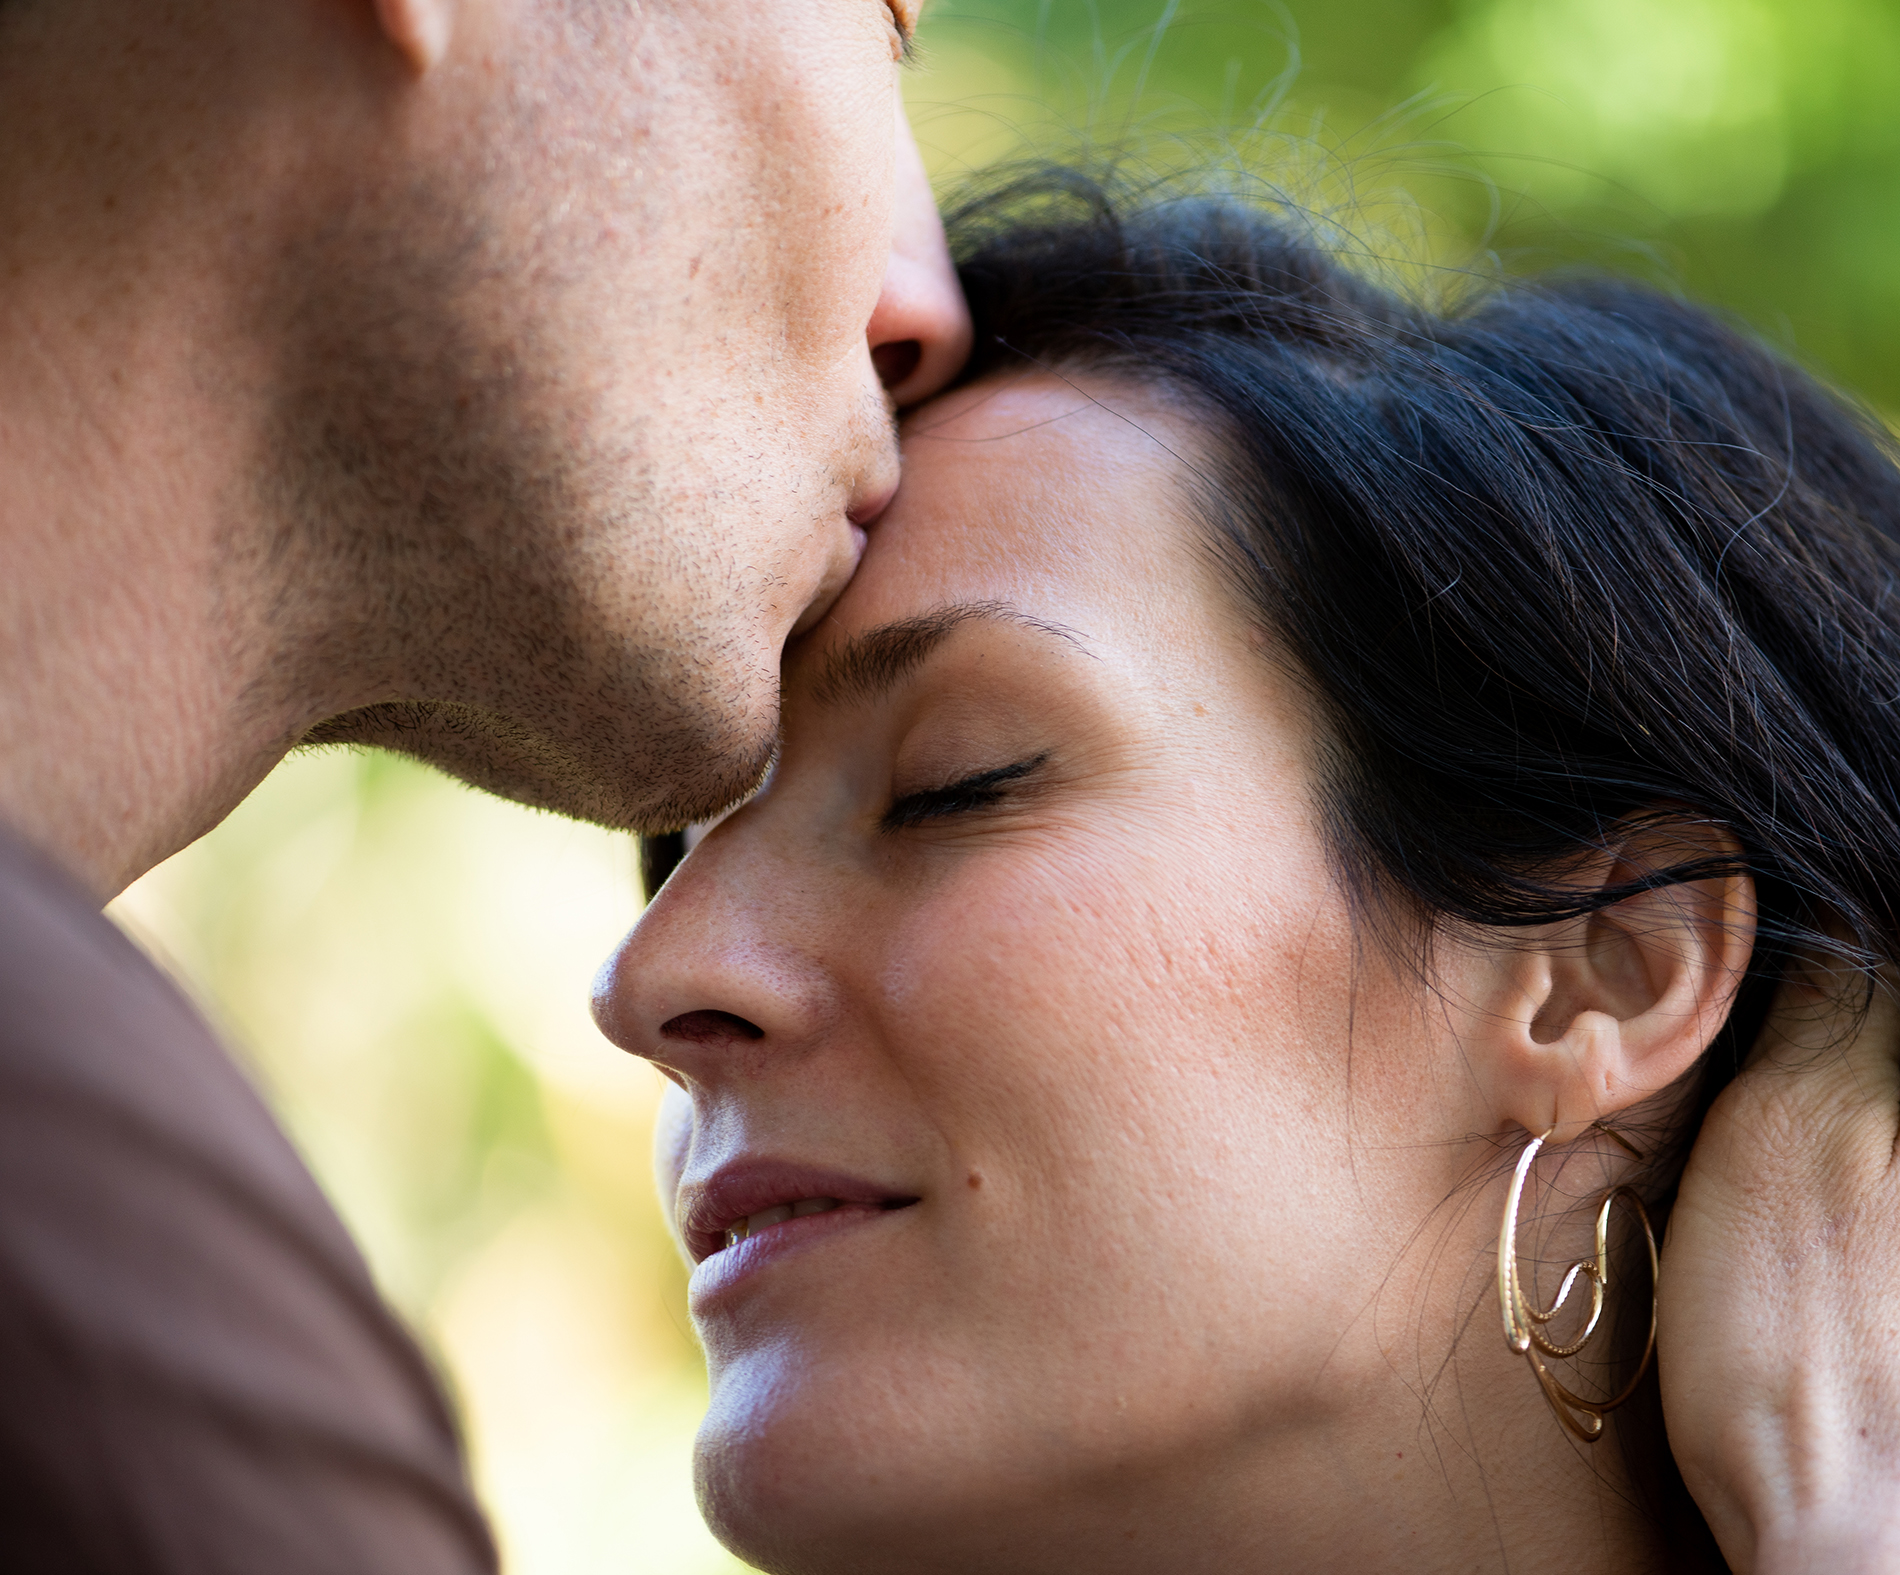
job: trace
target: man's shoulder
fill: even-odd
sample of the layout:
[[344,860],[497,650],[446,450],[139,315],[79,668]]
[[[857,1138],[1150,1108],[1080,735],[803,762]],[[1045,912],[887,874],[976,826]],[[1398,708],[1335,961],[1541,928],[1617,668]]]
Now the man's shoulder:
[[0,824],[0,1043],[52,1028],[78,1029],[89,1023],[142,1026],[145,1031],[165,1029],[210,1039],[209,1030],[172,983],[102,912],[82,886],[49,857]]
[[154,1140],[171,1149],[186,1144],[280,1181],[299,1194],[310,1186],[247,1079],[240,1074],[215,1034],[181,990],[102,912],[90,894],[51,859],[0,825],[0,1094],[18,1117],[28,1109],[61,1126],[74,1120],[115,1130],[123,1141]]
[[7,1571],[335,1571],[492,1573],[493,1550],[464,1478],[454,1424],[424,1361],[384,1305],[343,1227],[255,1093],[184,996],[60,868],[0,828],[0,1394],[0,1562]]

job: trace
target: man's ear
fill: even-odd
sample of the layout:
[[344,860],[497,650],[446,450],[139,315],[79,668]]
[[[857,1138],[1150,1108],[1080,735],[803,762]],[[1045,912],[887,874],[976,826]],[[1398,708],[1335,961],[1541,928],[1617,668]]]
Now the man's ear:
[[[1569,1141],[1594,1121],[1631,1107],[1668,1086],[1694,1065],[1720,1028],[1750,960],[1755,930],[1753,882],[1739,871],[1641,892],[1579,918],[1508,934],[1482,945],[1474,1014],[1466,1023],[1472,1055],[1498,1117],[1537,1133],[1555,1127],[1555,1142]],[[1672,867],[1740,864],[1740,849],[1725,830],[1695,821],[1643,818],[1612,851],[1592,857],[1579,876],[1601,892]]]
[[440,63],[447,53],[453,30],[455,0],[373,0],[374,10],[382,30],[417,76],[424,75]]

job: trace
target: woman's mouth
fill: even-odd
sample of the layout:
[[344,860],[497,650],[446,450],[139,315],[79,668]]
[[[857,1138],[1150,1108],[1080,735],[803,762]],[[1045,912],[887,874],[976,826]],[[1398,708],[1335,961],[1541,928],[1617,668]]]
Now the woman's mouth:
[[860,1232],[879,1228],[891,1215],[910,1210],[919,1200],[911,1198],[874,1202],[854,1202],[827,1196],[808,1196],[794,1201],[774,1204],[730,1222],[710,1250],[697,1255],[688,1304],[696,1317],[711,1317],[754,1284],[762,1271],[785,1260],[856,1238]]
[[840,1206],[840,1201],[833,1198],[806,1198],[793,1203],[776,1205],[737,1221],[727,1227],[724,1244],[729,1247],[787,1220],[828,1212]]
[[916,1199],[891,1199],[872,1204],[847,1204],[840,1199],[828,1197],[812,1197],[774,1205],[728,1224],[724,1234],[724,1247],[729,1248],[791,1220],[826,1213],[846,1207],[868,1212],[885,1212],[910,1206]]
[[860,1222],[865,1217],[904,1208],[919,1201],[918,1194],[833,1170],[786,1161],[744,1159],[724,1165],[703,1180],[682,1181],[676,1202],[682,1238],[695,1262],[703,1263],[748,1242],[756,1247],[773,1238],[802,1238],[812,1233],[821,1216],[829,1226]]

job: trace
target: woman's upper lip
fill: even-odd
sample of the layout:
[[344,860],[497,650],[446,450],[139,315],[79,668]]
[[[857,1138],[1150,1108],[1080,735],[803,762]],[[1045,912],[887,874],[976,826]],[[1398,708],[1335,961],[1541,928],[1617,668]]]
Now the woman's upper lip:
[[726,1163],[702,1179],[683,1178],[676,1194],[676,1214],[681,1236],[696,1263],[723,1248],[728,1227],[766,1209],[810,1198],[830,1198],[846,1204],[897,1206],[915,1201],[918,1194],[829,1168],[780,1159],[744,1158]]

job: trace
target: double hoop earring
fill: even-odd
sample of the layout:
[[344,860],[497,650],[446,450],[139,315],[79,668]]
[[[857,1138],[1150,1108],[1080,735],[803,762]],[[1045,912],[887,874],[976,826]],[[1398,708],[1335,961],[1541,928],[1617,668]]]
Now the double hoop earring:
[[[1602,1436],[1604,1416],[1628,1400],[1644,1377],[1653,1357],[1656,1335],[1656,1280],[1659,1264],[1656,1240],[1643,1202],[1631,1187],[1617,1186],[1604,1195],[1595,1217],[1594,1258],[1576,1261],[1567,1267],[1552,1304],[1541,1310],[1526,1298],[1519,1277],[1516,1243],[1517,1216],[1522,1192],[1533,1161],[1555,1127],[1529,1140],[1519,1156],[1504,1211],[1498,1251],[1498,1289],[1506,1341],[1512,1352],[1525,1356],[1559,1421],[1580,1441],[1593,1444]],[[1544,1358],[1570,1359],[1583,1351],[1598,1327],[1609,1286],[1608,1223],[1613,1208],[1620,1198],[1632,1209],[1643,1227],[1650,1267],[1649,1331],[1641,1362],[1626,1386],[1609,1401],[1592,1401],[1574,1394],[1549,1371]],[[1590,1309],[1582,1330],[1569,1343],[1557,1344],[1544,1331],[1563,1308],[1579,1278],[1589,1282]],[[1594,1124],[1637,1159],[1643,1156],[1621,1135],[1599,1122]]]

